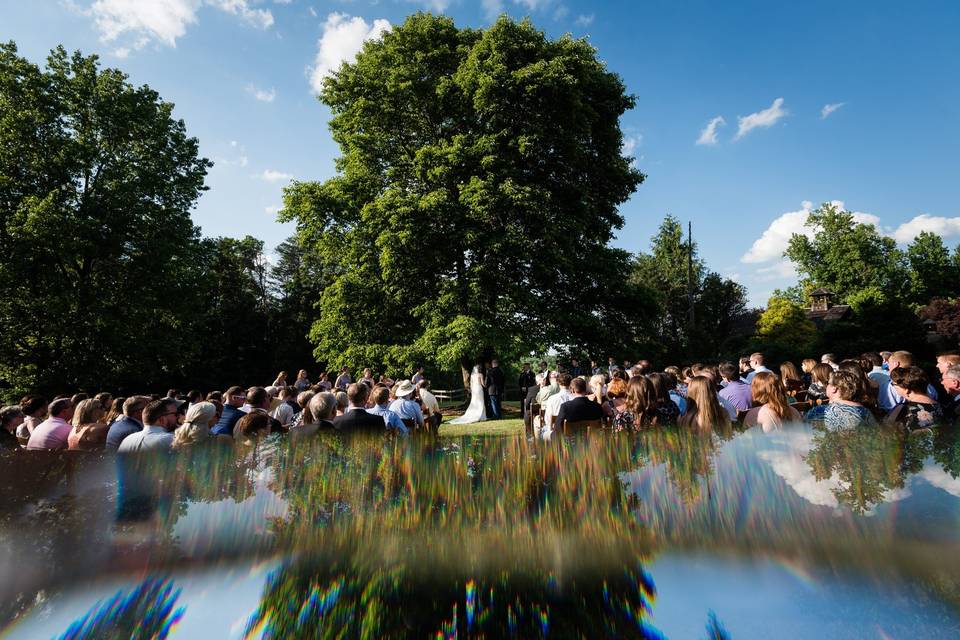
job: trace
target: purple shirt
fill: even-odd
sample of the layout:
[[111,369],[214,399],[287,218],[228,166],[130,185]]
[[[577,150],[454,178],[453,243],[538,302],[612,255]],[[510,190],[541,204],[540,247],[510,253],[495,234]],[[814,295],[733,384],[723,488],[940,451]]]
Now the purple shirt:
[[66,449],[68,445],[68,437],[72,428],[71,424],[60,418],[56,417],[51,417],[38,425],[34,430],[30,437],[26,448],[33,450]]
[[729,401],[738,411],[748,411],[752,406],[752,401],[751,386],[736,380],[728,382],[727,386],[719,391],[719,396],[724,399]]

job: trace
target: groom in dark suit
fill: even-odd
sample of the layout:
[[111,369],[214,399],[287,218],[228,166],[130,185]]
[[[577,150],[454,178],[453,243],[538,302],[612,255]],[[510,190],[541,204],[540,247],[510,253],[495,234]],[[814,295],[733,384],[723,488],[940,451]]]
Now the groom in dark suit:
[[487,370],[485,379],[488,397],[491,409],[491,419],[498,420],[502,419],[501,406],[501,402],[505,387],[505,375],[499,367],[498,360],[494,359],[491,363],[491,367]]

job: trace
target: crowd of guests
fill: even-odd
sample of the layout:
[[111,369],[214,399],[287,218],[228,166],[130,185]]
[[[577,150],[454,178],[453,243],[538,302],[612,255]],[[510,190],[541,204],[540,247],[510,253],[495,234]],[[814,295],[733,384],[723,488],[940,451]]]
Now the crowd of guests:
[[617,363],[612,357],[605,368],[594,361],[585,369],[572,359],[569,367],[552,370],[542,361],[536,374],[525,363],[519,379],[526,423],[538,434],[547,435],[563,424],[597,422],[616,431],[632,431],[650,427],[673,425],[706,429],[727,426],[735,422],[769,431],[803,420],[835,430],[882,422],[899,425],[909,430],[927,429],[939,423],[954,423],[960,413],[960,352],[941,353],[937,358],[938,377],[932,378],[915,364],[912,354],[905,351],[868,353],[839,361],[834,354],[824,354],[819,360],[805,359],[799,368],[792,362],[782,362],[775,371],[769,368],[762,352],[743,357],[736,363],[696,364],[683,368],[672,366],[656,372],[649,361]]
[[38,395],[26,395],[19,404],[0,408],[0,449],[114,451],[121,453],[147,451],[167,451],[209,443],[250,445],[272,433],[282,433],[293,439],[307,437],[322,430],[351,431],[372,431],[405,434],[414,429],[436,430],[441,420],[440,407],[421,366],[410,379],[395,381],[383,375],[376,381],[368,368],[355,383],[347,368],[340,370],[333,383],[325,372],[313,384],[302,369],[291,385],[282,371],[269,387],[234,387],[205,394],[196,389],[184,395],[171,388],[164,397],[158,394],[115,397],[109,392],[56,397],[50,402]]

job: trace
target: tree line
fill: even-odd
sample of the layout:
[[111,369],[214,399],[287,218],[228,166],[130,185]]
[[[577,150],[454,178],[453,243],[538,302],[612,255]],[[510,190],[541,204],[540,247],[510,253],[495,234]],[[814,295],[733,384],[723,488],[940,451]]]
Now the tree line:
[[[283,189],[281,220],[296,222],[296,234],[278,247],[276,263],[268,263],[258,238],[204,238],[190,217],[211,166],[169,104],[147,86],[134,87],[119,69],[102,69],[97,58],[55,48],[43,68],[19,56],[15,43],[0,45],[0,290],[0,394],[12,397],[25,390],[120,389],[262,383],[281,369],[373,366],[391,374],[406,374],[418,363],[437,371],[468,371],[475,361],[496,355],[506,363],[554,349],[562,356],[642,355],[665,363],[715,359],[762,347],[790,356],[835,343],[843,353],[878,335],[901,348],[924,336],[920,313],[955,337],[958,258],[933,234],[922,234],[904,251],[872,228],[826,205],[812,214],[813,239],[796,236],[787,253],[802,275],[797,287],[778,293],[763,316],[747,307],[744,287],[708,269],[674,217],[666,216],[646,252],[630,253],[609,244],[624,221],[618,210],[645,178],[624,153],[620,118],[637,101],[585,40],[565,36],[552,40],[530,22],[502,18],[487,29],[458,28],[450,18],[419,12],[374,41],[327,79],[319,98],[332,112],[329,128],[341,151],[335,176],[325,181],[295,181]],[[809,326],[800,306],[813,286],[828,287],[854,308],[854,320],[824,332]]]

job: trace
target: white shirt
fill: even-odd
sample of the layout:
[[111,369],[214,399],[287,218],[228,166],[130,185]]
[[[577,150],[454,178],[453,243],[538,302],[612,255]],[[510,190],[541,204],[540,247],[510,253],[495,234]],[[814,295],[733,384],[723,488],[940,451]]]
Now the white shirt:
[[575,397],[567,388],[561,388],[559,393],[553,395],[548,398],[544,407],[544,414],[545,428],[549,429],[552,425],[554,420],[558,414],[561,405]]
[[756,374],[762,372],[770,372],[770,370],[763,365],[759,365],[751,371],[747,376],[745,380],[747,384],[751,383]]
[[288,402],[285,401],[276,407],[272,414],[272,417],[279,421],[284,426],[289,425],[293,420],[296,413],[293,408]]

